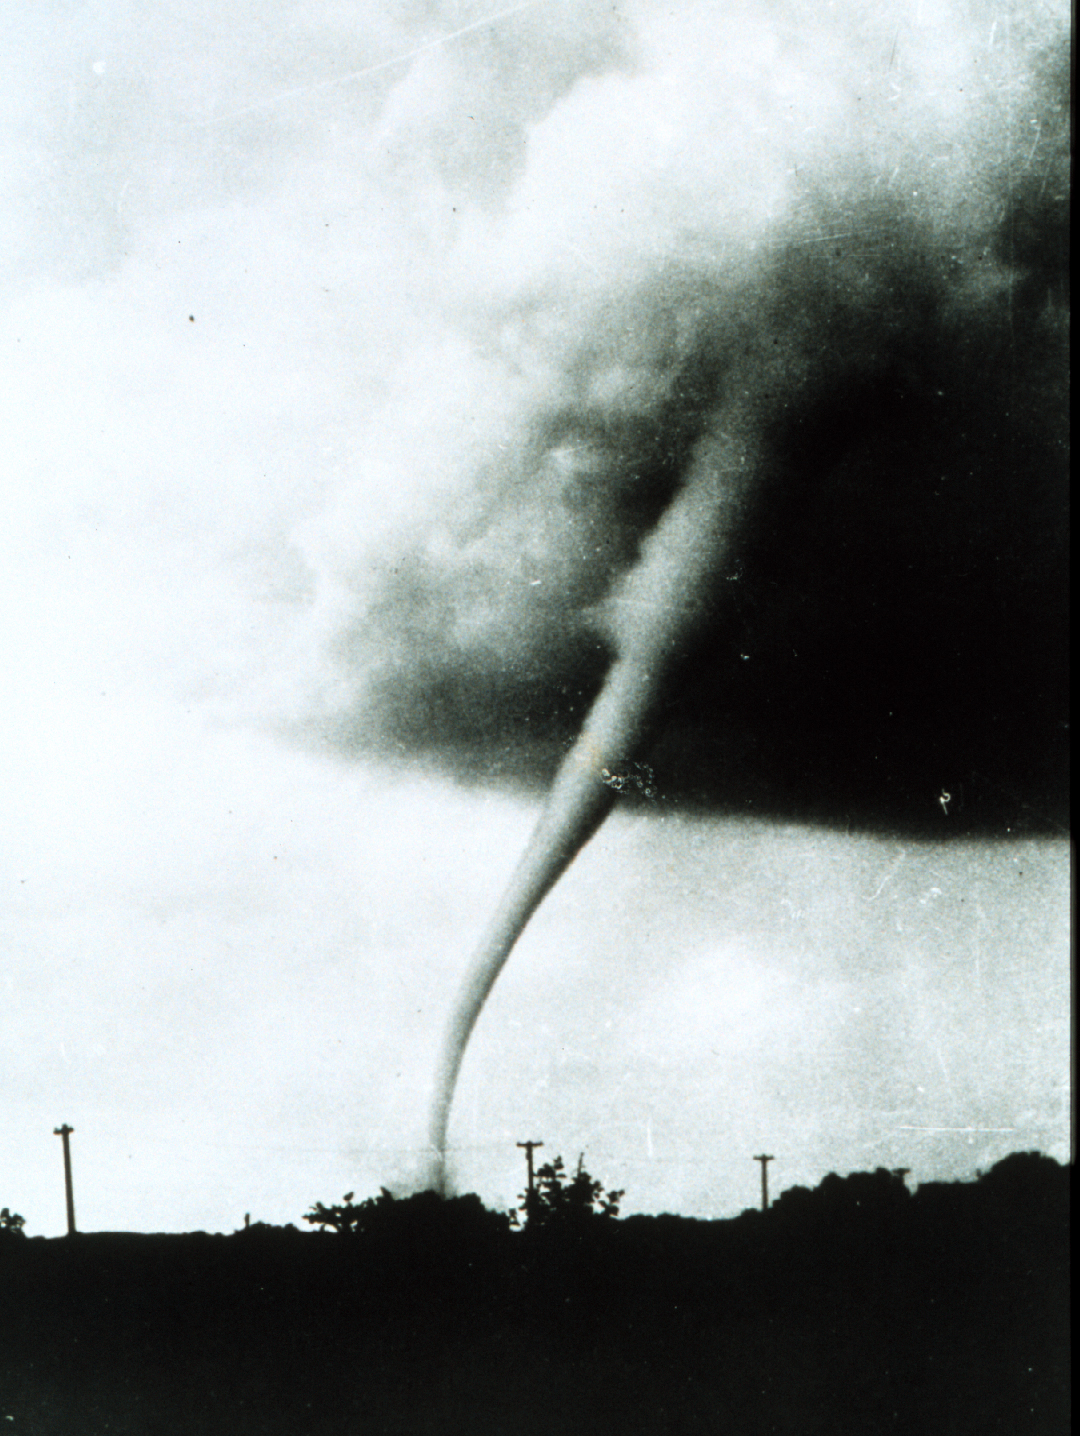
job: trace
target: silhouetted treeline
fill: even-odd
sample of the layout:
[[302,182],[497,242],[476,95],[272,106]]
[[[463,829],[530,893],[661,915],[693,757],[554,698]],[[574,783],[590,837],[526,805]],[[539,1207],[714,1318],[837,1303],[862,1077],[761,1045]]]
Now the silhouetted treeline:
[[0,1420],[8,1430],[42,1436],[226,1436],[467,1436],[569,1433],[866,1436],[897,1430],[924,1436],[1053,1436],[1068,1429],[1068,1169],[1036,1153],[1011,1156],[974,1183],[922,1185],[914,1195],[890,1171],[828,1177],[814,1190],[791,1188],[769,1210],[715,1223],[670,1216],[541,1223],[518,1232],[473,1196],[444,1201],[431,1193],[371,1200],[357,1229],[313,1233],[256,1224],[231,1236],[90,1234],[50,1240],[0,1235]]

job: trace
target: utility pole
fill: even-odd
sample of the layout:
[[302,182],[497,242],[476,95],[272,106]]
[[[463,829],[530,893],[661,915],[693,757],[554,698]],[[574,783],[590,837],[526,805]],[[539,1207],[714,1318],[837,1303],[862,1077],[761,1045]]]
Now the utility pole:
[[534,1192],[533,1150],[543,1146],[543,1142],[537,1141],[517,1142],[516,1146],[526,1150],[528,1179],[527,1192],[527,1203],[531,1204]]
[[767,1164],[775,1158],[771,1155],[765,1155],[763,1154],[754,1156],[754,1160],[761,1163],[762,1201],[762,1212],[768,1211],[768,1197]]
[[65,1123],[60,1128],[54,1129],[54,1134],[62,1137],[64,1164],[68,1236],[76,1235],[73,1194],[73,1188],[69,1138],[74,1129]]

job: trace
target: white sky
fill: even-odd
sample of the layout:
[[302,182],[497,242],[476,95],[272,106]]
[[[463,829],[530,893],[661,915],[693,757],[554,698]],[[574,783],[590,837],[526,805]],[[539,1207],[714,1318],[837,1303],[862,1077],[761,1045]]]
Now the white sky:
[[[548,193],[569,113],[587,106],[631,22],[591,4],[530,7],[469,35],[516,24],[537,72],[440,39],[483,17],[483,8],[360,5],[55,3],[5,21],[0,306],[0,674],[0,920],[4,934],[0,1060],[0,1203],[24,1213],[31,1234],[64,1230],[60,1122],[72,1124],[77,1214],[83,1229],[230,1230],[252,1219],[297,1222],[312,1202],[409,1183],[419,1169],[437,1043],[461,972],[536,817],[528,802],[314,752],[279,736],[283,724],[335,700],[332,636],[386,540],[453,491],[480,436],[494,432],[559,351],[553,339],[500,386],[480,319],[485,294],[563,277],[584,234],[594,270],[624,251],[625,234],[573,229],[574,195]],[[1069,854],[1066,840],[934,846],[663,813],[611,819],[538,914],[498,984],[467,1055],[450,1134],[459,1184],[495,1206],[514,1202],[525,1173],[516,1142],[530,1137],[627,1192],[624,1209],[727,1216],[758,1199],[757,1151],[774,1152],[773,1190],[839,1171],[905,1164],[917,1179],[967,1176],[1016,1148],[1069,1155]],[[667,174],[685,118],[658,108],[659,80],[637,109],[627,173]],[[694,27],[654,38],[649,6],[636,22],[676,77]],[[655,233],[679,210],[656,194]]]

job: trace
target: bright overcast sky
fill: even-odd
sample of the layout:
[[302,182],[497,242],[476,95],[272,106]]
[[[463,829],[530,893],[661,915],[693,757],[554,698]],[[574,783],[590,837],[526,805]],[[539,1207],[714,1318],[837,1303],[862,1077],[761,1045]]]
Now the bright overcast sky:
[[[424,551],[436,619],[420,615],[401,680],[410,695],[441,661],[442,595],[463,595],[453,640],[477,673],[502,642],[558,649],[558,610],[528,607],[549,578],[587,612],[587,582],[540,526],[505,475],[492,525],[476,472],[535,432],[528,417],[569,381],[571,333],[629,275],[678,250],[691,272],[723,209],[726,265],[736,270],[785,206],[793,140],[767,111],[711,169],[723,76],[767,73],[805,134],[843,134],[843,95],[776,52],[762,7],[746,7],[729,72],[713,56],[716,5],[400,3],[44,1],[5,17],[0,107],[5,199],[0,215],[1,665],[8,687],[0,712],[0,911],[4,934],[0,1199],[46,1236],[65,1229],[59,1124],[71,1123],[77,1215],[83,1229],[231,1230],[252,1219],[297,1222],[312,1203],[417,1180],[439,1038],[472,947],[534,824],[539,802],[495,784],[461,786],[435,758],[386,767],[362,741],[388,683],[363,635],[400,636],[384,614],[398,553]],[[936,842],[685,812],[664,802],[610,819],[539,912],[499,981],[467,1055],[450,1132],[457,1185],[504,1207],[522,1190],[524,1138],[626,1190],[625,1210],[728,1216],[757,1200],[757,1152],[774,1153],[773,1188],[878,1165],[910,1167],[917,1179],[966,1177],[1016,1148],[1069,1155],[1069,850],[1063,836]],[[908,38],[910,127],[936,126],[964,26],[924,35],[910,6],[890,6],[879,25]],[[662,383],[654,338],[626,327],[626,350],[597,360],[600,397]],[[486,536],[465,567],[431,516],[469,510]],[[846,35],[824,30],[813,63],[844,72]],[[511,552],[528,560],[519,592],[502,597]],[[829,148],[800,139],[813,165]]]

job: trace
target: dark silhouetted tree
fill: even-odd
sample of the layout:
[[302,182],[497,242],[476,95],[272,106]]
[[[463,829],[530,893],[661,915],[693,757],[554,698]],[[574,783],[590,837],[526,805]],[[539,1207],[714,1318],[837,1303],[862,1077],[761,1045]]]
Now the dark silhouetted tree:
[[1037,1151],[1013,1152],[999,1161],[988,1172],[980,1173],[977,1188],[980,1200],[998,1213],[999,1219],[1028,1220],[1035,1217],[1064,1219],[1069,1202],[1069,1171],[1054,1159]]
[[367,1199],[354,1205],[352,1192],[345,1194],[340,1204],[327,1206],[320,1202],[314,1203],[312,1210],[304,1215],[303,1220],[318,1227],[320,1231],[333,1230],[346,1235],[358,1235],[368,1227],[376,1210],[387,1206],[396,1199],[384,1186],[377,1197]]
[[873,1172],[854,1172],[844,1178],[829,1172],[812,1195],[823,1213],[836,1215],[861,1213],[865,1215],[893,1212],[906,1205],[910,1194],[903,1179],[890,1170],[880,1167]]
[[566,1226],[596,1218],[613,1219],[617,1217],[624,1190],[608,1191],[586,1171],[581,1158],[573,1178],[567,1177],[561,1155],[537,1170],[534,1190],[520,1195],[521,1206],[510,1214],[512,1223],[517,1226],[523,1219],[527,1225],[534,1227]]
[[24,1236],[25,1219],[20,1215],[11,1211],[6,1207],[0,1210],[0,1233],[5,1233],[14,1236]]

